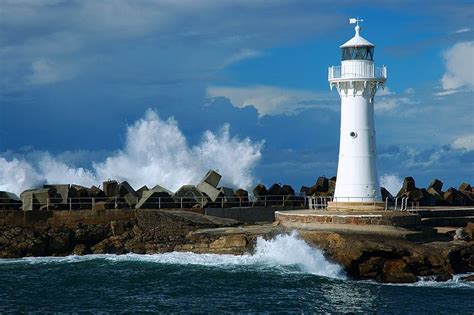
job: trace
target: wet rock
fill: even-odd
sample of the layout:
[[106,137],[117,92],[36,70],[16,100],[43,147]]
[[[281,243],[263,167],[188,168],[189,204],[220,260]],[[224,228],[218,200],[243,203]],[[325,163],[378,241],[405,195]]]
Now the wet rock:
[[88,245],[94,244],[110,236],[111,236],[111,229],[109,225],[100,225],[84,224],[80,224],[74,231],[74,235],[73,235],[75,243],[80,243]]
[[465,228],[465,232],[472,238],[470,239],[474,239],[474,222],[468,222]]
[[452,279],[452,274],[448,273],[442,273],[440,274],[435,277],[435,281],[440,282],[444,282],[448,281]]
[[91,247],[91,249],[92,253],[97,254],[125,254],[126,252],[124,244],[122,239],[118,236],[113,236],[102,241]]
[[370,257],[367,261],[363,262],[358,265],[358,269],[359,277],[363,279],[375,279],[378,275],[384,264],[384,259],[381,257]]
[[467,276],[460,278],[461,280],[465,281],[474,282],[474,275],[470,275],[468,276]]
[[385,262],[383,268],[383,281],[391,283],[412,283],[417,281],[416,276],[410,271],[406,262],[402,259],[390,259]]
[[73,239],[71,231],[67,229],[58,229],[56,230],[50,230],[48,233],[49,240],[48,243],[48,252],[52,254],[66,254],[71,252],[71,247],[73,243],[72,240]]
[[211,243],[210,242],[209,248],[214,249],[220,250],[221,253],[223,248],[227,250],[232,251],[237,248],[237,251],[241,251],[239,250],[247,247],[248,242],[246,237],[242,235],[230,235],[228,236],[222,236],[216,240]]
[[73,252],[74,255],[84,255],[91,254],[91,250],[86,245],[82,244],[79,244],[74,247]]

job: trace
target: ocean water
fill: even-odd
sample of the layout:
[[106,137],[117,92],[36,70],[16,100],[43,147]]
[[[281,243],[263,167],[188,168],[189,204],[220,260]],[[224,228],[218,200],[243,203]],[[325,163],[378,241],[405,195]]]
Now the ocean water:
[[0,260],[0,312],[109,312],[113,313],[122,312],[245,312],[337,312],[448,313],[474,313],[474,284],[460,281],[458,277],[445,283],[437,283],[426,279],[412,285],[390,285],[348,280],[339,266],[326,260],[321,251],[308,245],[295,234],[278,236],[272,240],[259,239],[254,254],[241,256],[185,253],[171,253],[151,255],[99,255],[10,259]]

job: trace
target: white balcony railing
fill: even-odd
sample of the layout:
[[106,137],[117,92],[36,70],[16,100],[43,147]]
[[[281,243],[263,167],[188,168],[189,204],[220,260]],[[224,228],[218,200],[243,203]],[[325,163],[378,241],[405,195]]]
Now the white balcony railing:
[[386,80],[387,76],[387,71],[385,66],[380,67],[376,67],[372,64],[358,63],[346,65],[340,66],[333,66],[329,67],[328,72],[328,80],[348,79],[369,79]]

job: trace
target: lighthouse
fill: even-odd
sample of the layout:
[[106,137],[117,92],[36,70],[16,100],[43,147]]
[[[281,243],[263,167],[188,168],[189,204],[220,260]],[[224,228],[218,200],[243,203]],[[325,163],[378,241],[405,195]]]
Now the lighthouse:
[[380,201],[380,187],[378,179],[376,163],[376,135],[374,121],[374,98],[378,88],[383,88],[387,77],[387,71],[385,66],[379,67],[374,66],[374,45],[361,36],[361,28],[359,24],[362,20],[350,18],[350,23],[355,25],[355,36],[341,46],[341,66],[329,66],[328,79],[331,88],[336,87],[341,100],[341,117],[339,155],[337,173],[337,179],[333,202],[328,204],[328,210],[375,210],[383,207]]

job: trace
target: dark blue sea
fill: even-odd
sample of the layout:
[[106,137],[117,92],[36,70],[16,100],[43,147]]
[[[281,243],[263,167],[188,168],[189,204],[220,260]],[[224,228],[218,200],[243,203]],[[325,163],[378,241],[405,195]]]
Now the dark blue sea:
[[413,285],[388,285],[348,280],[339,266],[328,262],[319,250],[308,245],[294,235],[285,235],[270,241],[259,240],[254,254],[241,256],[182,253],[171,253],[151,255],[101,255],[8,259],[0,260],[0,312],[91,312],[95,313],[148,312],[214,313],[229,312],[253,313],[260,312],[297,313],[306,312],[352,312],[473,314],[474,310],[474,285],[455,278],[447,283],[438,283],[425,279]]

